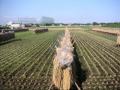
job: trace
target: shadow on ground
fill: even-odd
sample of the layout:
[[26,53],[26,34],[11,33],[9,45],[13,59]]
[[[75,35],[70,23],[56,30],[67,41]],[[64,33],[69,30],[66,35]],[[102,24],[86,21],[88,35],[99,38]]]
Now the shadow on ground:
[[[86,81],[88,74],[86,69],[85,71],[82,67],[82,63],[81,62],[82,58],[79,58],[78,54],[76,50],[76,44],[74,43],[73,47],[74,45],[74,56],[75,66],[76,80],[77,85],[79,86],[81,90],[83,90],[82,83]],[[72,88],[70,89],[73,90],[78,90],[75,84],[74,84]]]

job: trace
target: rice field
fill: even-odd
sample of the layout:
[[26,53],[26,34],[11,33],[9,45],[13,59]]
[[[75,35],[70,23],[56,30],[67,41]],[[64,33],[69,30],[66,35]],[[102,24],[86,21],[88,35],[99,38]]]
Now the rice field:
[[91,31],[87,32],[83,31],[80,31],[76,32],[72,32],[72,37],[75,43],[75,44],[79,59],[79,61],[83,70],[87,72],[85,73],[84,77],[87,76],[83,83],[82,84],[83,90],[119,90],[120,88],[120,54],[120,48],[115,47],[116,42],[108,39],[104,37],[97,35],[99,33],[91,33]]
[[7,89],[14,90],[34,90],[32,89],[39,90],[47,90],[50,84],[51,78],[50,79],[51,73],[52,63],[52,59],[54,55],[55,51],[55,45],[57,45],[57,37],[64,32],[60,31],[51,31],[46,33],[38,34],[36,35],[31,32],[24,32],[18,33],[17,32],[16,37],[18,40],[5,44],[0,46],[0,90],[9,90]]
[[[53,59],[56,53],[55,48],[57,45],[58,47],[58,41],[61,36],[63,36],[64,32],[61,28],[61,30],[54,28],[57,30],[51,30],[48,32],[38,34],[34,34],[34,33],[30,31],[26,32],[20,32],[15,34],[16,38],[16,39],[8,43],[6,43],[2,45],[0,45],[0,90],[51,90],[54,88],[51,88],[52,79]],[[71,38],[73,42],[73,45],[75,50],[74,54],[75,54],[77,58],[75,60],[76,64],[77,82],[81,89],[86,90],[119,90],[120,88],[120,47],[115,47],[116,41],[117,36],[110,36],[112,35],[97,32],[84,30],[83,28],[75,30],[72,28],[70,31]]]

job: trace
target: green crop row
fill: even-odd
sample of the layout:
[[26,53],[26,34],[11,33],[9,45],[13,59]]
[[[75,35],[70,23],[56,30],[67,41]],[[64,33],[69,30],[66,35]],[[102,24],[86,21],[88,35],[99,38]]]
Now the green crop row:
[[37,35],[31,32],[26,32],[16,33],[16,39],[18,39],[18,41],[14,41],[0,46],[0,90],[9,90],[7,89],[16,90],[34,90],[32,89],[39,90],[48,90],[49,87],[51,83],[52,67],[52,63],[53,57],[55,53],[55,45],[57,45],[57,38],[64,32],[60,31],[52,31],[44,33],[40,34],[37,34]]
[[79,60],[82,66],[82,69],[86,71],[87,73],[84,75],[87,77],[85,81],[80,83],[82,83],[83,90],[116,90],[120,89],[120,55],[120,48],[116,47],[115,46],[115,42],[112,41],[104,38],[100,36],[99,36],[95,33],[91,33],[84,31],[80,31],[76,32],[74,31],[72,32],[71,30],[71,34],[74,41],[76,45],[76,49],[78,54]]

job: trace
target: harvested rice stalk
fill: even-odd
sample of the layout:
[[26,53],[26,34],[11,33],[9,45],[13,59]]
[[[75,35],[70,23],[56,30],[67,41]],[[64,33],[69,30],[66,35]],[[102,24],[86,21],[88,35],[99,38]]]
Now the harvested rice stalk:
[[58,62],[58,60],[54,60],[53,63],[54,66],[53,71],[53,83],[57,88],[61,88],[62,86],[62,76],[63,72],[61,67],[60,66]]
[[117,46],[120,46],[120,34],[118,34],[117,39]]
[[73,76],[72,69],[73,68],[69,67],[64,70],[63,71],[63,89],[65,90],[69,90],[73,83]]
[[120,29],[117,34],[117,41],[116,45],[119,46],[120,46]]
[[75,81],[74,76],[75,78],[75,73],[73,73],[73,63],[74,65],[73,56],[73,49],[74,49],[71,42],[70,37],[70,32],[66,29],[68,28],[66,28],[64,37],[63,37],[59,43],[60,46],[57,48],[56,49],[56,55],[54,60],[53,61],[53,67],[54,65],[53,70],[53,77],[52,81],[53,79],[53,85],[54,83],[55,87],[61,90],[70,90],[70,89],[73,84],[74,79]]

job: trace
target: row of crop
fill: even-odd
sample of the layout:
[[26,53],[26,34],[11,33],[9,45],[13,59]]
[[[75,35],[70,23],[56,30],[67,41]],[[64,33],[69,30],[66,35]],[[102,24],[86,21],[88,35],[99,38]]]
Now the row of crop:
[[[33,53],[37,52],[35,50],[37,50],[38,48],[35,48],[30,51],[29,53],[28,51],[25,51],[22,53],[18,55],[16,55],[16,57],[14,56],[12,58],[11,57],[9,61],[7,61],[3,59],[4,62],[6,63],[1,63],[3,65],[0,68],[3,69],[5,71],[4,68],[7,68],[9,66],[12,65],[12,63],[15,63],[15,62],[19,64],[22,63],[22,60],[24,60],[24,59],[29,58],[27,56],[32,56]],[[44,42],[43,44],[46,43]],[[34,51],[34,52],[31,51]],[[24,55],[24,54],[26,54]],[[21,55],[19,56],[19,55]],[[41,46],[41,45],[40,45]],[[42,48],[41,48],[42,49]],[[21,56],[21,57],[20,57]],[[8,57],[9,58],[9,57]],[[30,58],[30,57],[29,57]],[[14,60],[13,59],[14,59]],[[2,67],[3,66],[3,67]]]
[[[84,42],[82,43],[86,44],[84,43],[88,44],[85,46],[89,49],[92,49],[90,50],[92,54],[93,54],[96,59],[97,57],[97,60],[100,60],[98,61],[102,63],[103,66],[105,62],[106,65],[107,63],[106,68],[109,64],[111,67],[112,64],[116,66],[118,66],[116,70],[115,68],[114,71],[118,71],[116,72],[117,74],[120,68],[119,66],[120,62],[119,60],[120,56],[120,55],[117,55],[116,50],[112,49],[112,50],[111,52],[111,48],[107,47],[106,49],[104,44],[101,44],[101,42],[98,43],[98,41],[93,39],[90,40],[90,37],[86,37],[89,35],[84,36],[84,37],[85,38],[81,37],[82,38]],[[106,59],[110,58],[109,61]],[[83,41],[81,40],[80,40],[81,42]],[[117,56],[115,56],[116,53]],[[113,65],[112,67],[114,67]]]
[[[21,53],[22,56],[23,54],[23,57],[19,58],[19,56],[15,63],[11,62],[8,62],[14,65],[13,66],[15,67],[9,67],[11,68],[10,70],[7,66],[6,69],[7,70],[9,70],[8,74],[3,73],[1,77],[0,76],[1,81],[0,83],[3,83],[1,84],[0,85],[4,86],[1,88],[5,89],[9,89],[7,88],[14,89],[36,89],[47,88],[49,87],[48,83],[49,85],[50,80],[49,76],[51,71],[50,68],[51,70],[52,65],[51,61],[50,61],[53,56],[54,51],[54,47],[56,44],[56,40],[58,35],[57,34],[59,33],[60,35],[60,32],[53,32],[52,33],[50,37],[43,37],[48,39],[46,39],[41,43],[43,44],[37,43],[39,45],[34,45],[37,47],[30,47],[32,48],[29,52],[29,53],[24,56],[24,53],[25,52],[27,51],[25,50],[22,55]],[[46,82],[46,84],[45,85],[41,85],[44,84],[41,82]],[[3,72],[6,70],[1,71]],[[44,81],[47,80],[49,81]],[[9,77],[8,75],[9,73]]]
[[[10,60],[12,60],[12,58],[16,57],[20,58],[18,57],[21,57],[18,55],[22,54],[24,54],[23,55],[20,56],[22,56],[25,57],[23,56],[24,55],[30,52],[37,48],[37,47],[41,45],[42,47],[41,43],[42,44],[44,40],[45,42],[47,38],[48,40],[47,35],[46,33],[46,35],[42,35],[39,37],[31,37],[36,39],[31,39],[30,37],[30,40],[26,39],[28,40],[24,40],[24,37],[22,41],[18,42],[15,43],[14,41],[14,43],[5,45],[0,47],[2,53],[0,53],[1,60],[0,58],[0,60],[3,61],[5,61],[2,59],[7,59],[11,58]],[[26,52],[25,53],[25,54],[22,53]],[[23,43],[25,44],[22,44]]]
[[[108,89],[116,89],[120,88],[119,86],[120,82],[120,72],[119,74],[120,67],[120,59],[119,50],[111,44],[108,45],[108,43],[111,43],[106,41],[108,40],[100,39],[100,37],[86,32],[85,32],[82,31],[78,32],[72,32],[72,36],[75,42],[77,50],[78,55],[80,59],[80,61],[83,65],[86,70],[88,71],[89,75],[87,80],[83,84],[83,88],[86,90],[92,90],[101,89],[99,90]],[[98,77],[100,78],[97,78]]]
[[[94,40],[94,38],[98,39],[100,38],[94,37],[96,36],[93,37],[93,35],[87,34],[93,39],[89,42],[96,44],[100,46],[101,47],[98,47],[99,50],[106,54],[112,59],[114,60],[112,61],[115,61],[119,66],[120,64],[120,60],[119,62],[120,58],[120,53],[119,55],[120,51],[119,48],[115,47],[113,43],[113,45],[108,43],[106,40],[98,40]],[[112,42],[111,41],[111,43],[112,43]],[[102,49],[101,50],[101,48],[102,48]]]
[[[18,57],[18,58],[15,58],[15,56],[13,56],[13,58],[10,58],[10,60],[9,61],[5,61],[5,63],[7,63],[7,64],[0,63],[6,68],[7,66],[8,65],[10,67],[9,65],[12,65],[13,66],[13,63],[18,63],[18,64],[22,62],[21,60],[23,60],[24,61],[26,59],[30,58],[30,57],[34,56],[37,53],[36,50],[39,50],[40,48],[42,49],[41,46],[44,46],[45,43],[47,43],[47,40],[45,39],[46,41],[41,45],[38,44],[37,47],[33,47],[33,49],[32,50],[30,50],[30,52],[28,52],[28,50],[27,51],[26,50],[20,54],[22,54],[16,55],[16,57]],[[21,59],[19,55],[21,55]],[[3,69],[3,67],[0,68]],[[2,61],[4,61],[3,59]],[[34,51],[34,52],[31,52]],[[7,54],[7,53],[5,55]],[[27,53],[29,53],[27,54]],[[34,55],[33,54],[34,53]],[[26,54],[24,55],[24,54]],[[27,56],[29,56],[27,57]],[[10,62],[12,62],[10,63]],[[27,52],[27,53],[26,52]],[[14,54],[13,54],[14,55]],[[7,57],[7,56],[6,56]],[[9,57],[8,57],[9,58]],[[5,71],[5,70],[4,71]]]
[[[16,58],[24,57],[24,54],[26,57],[27,54],[35,49],[39,46],[43,44],[44,40],[45,42],[47,38],[46,38],[42,36],[39,38],[40,37],[36,37],[38,38],[34,37],[36,40],[30,38],[31,40],[31,41],[27,39],[28,40],[24,40],[24,37],[22,41],[18,42],[11,43],[0,47],[2,53],[0,53],[1,60],[0,58],[1,61],[1,65],[3,61],[4,62],[7,62],[4,60],[13,60],[14,58],[18,59]],[[25,45],[22,44],[23,42],[24,44]],[[38,40],[37,42],[35,41]]]
[[[82,42],[82,40],[80,40],[80,42],[79,41],[80,38],[78,40],[78,37],[77,36],[74,37],[74,40],[76,40],[76,43],[78,47],[80,47],[79,49],[80,49],[80,51],[82,54],[81,54],[83,58],[83,60],[85,60],[84,62],[86,62],[86,65],[88,65],[87,67],[90,67],[89,70],[91,75],[98,74],[99,75],[100,74],[100,71],[98,69],[94,61],[92,60],[95,59],[91,52],[88,50],[88,48],[86,47],[85,43]],[[93,59],[91,59],[92,57]],[[76,35],[76,34],[75,34]]]
[[117,35],[113,35],[105,33],[98,32],[92,31],[87,31],[90,33],[101,37],[114,41],[118,40],[117,39]]
[[[21,59],[22,61],[25,57],[26,59],[27,58],[27,54],[26,57],[24,55],[24,58],[23,57],[21,58],[19,58],[18,62],[21,62]],[[30,52],[30,57],[33,53],[36,53],[35,49],[33,50],[35,52],[31,53],[33,52]],[[7,66],[5,65],[3,64],[3,66]],[[39,48],[36,49],[37,51]],[[34,56],[36,54],[32,55]],[[23,55],[22,53],[21,55]],[[14,61],[15,61],[15,60],[14,59]],[[17,63],[17,60],[16,61]],[[9,64],[9,63],[8,62],[8,64]],[[20,63],[18,63],[18,64],[19,64]],[[4,69],[4,71],[5,71],[5,70]]]

